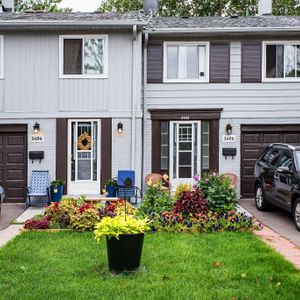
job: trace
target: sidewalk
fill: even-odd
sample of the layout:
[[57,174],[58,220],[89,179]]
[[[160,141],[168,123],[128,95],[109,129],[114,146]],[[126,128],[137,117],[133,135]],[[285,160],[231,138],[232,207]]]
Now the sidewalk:
[[13,220],[14,220],[24,212],[24,204],[20,203],[22,204],[15,203],[17,204],[8,203],[4,203],[3,205],[2,203],[2,211],[0,217],[0,231],[3,230],[9,226]]

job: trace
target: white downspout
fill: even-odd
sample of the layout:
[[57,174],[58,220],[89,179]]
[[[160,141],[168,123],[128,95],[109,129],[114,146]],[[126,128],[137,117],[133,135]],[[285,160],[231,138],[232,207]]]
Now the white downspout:
[[137,80],[136,82],[137,66],[137,35],[137,25],[133,25],[133,31],[132,52],[132,101],[132,105],[131,109],[132,113],[131,130],[131,162],[130,166],[131,170],[135,170],[135,160],[136,138],[136,103],[137,93],[136,89]]
[[147,68],[147,50],[149,37],[147,32],[144,36],[143,58],[143,128],[142,145],[143,143],[142,152],[142,190],[144,190],[145,184],[144,179],[146,175],[145,172],[146,167],[145,164],[145,146],[144,148],[145,142],[145,138],[147,133],[146,129],[147,115]]

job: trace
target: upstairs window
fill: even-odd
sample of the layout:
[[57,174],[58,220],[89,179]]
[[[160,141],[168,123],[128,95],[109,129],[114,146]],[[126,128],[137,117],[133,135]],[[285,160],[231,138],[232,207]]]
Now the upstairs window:
[[60,36],[60,77],[65,78],[107,78],[107,36],[101,35],[92,36],[88,35],[89,36]]
[[208,43],[177,43],[172,42],[164,44],[164,81],[167,82],[194,82],[192,81],[208,82]]
[[271,43],[265,43],[264,50],[264,61],[265,65],[264,72],[264,77],[266,81],[279,80],[291,81],[296,80],[300,80],[300,44],[296,43],[284,42],[285,43],[277,42]]

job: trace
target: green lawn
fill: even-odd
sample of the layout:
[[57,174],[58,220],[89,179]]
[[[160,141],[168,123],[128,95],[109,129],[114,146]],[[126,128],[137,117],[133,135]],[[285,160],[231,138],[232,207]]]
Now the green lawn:
[[[82,234],[70,231],[54,233],[38,232],[26,232],[19,236],[4,247],[0,249],[0,299],[8,300],[13,299],[124,299],[169,299],[253,299],[257,300],[266,299],[300,299],[300,272],[296,270],[280,256],[269,248],[257,238],[250,233],[226,233],[195,235],[189,234],[148,234],[145,239],[141,270],[134,274],[126,275],[111,275],[107,270],[106,246],[104,241],[98,246],[93,239],[93,234],[87,233]],[[220,267],[213,266],[215,262],[222,262]]]

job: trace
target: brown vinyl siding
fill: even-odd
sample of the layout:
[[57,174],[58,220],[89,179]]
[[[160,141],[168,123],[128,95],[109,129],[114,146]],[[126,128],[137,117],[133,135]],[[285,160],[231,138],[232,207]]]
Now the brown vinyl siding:
[[262,43],[261,41],[253,42],[244,42],[246,41],[242,42],[241,61],[241,82],[244,83],[254,83],[261,82],[262,80],[261,76],[262,70]]
[[230,43],[228,42],[212,42],[210,45],[210,82],[213,83],[229,83],[230,81]]
[[162,83],[163,81],[163,44],[162,42],[158,42],[156,43],[152,43],[148,44],[147,53],[147,82],[150,83]]
[[56,119],[56,179],[65,179],[64,194],[67,194],[67,175],[68,153],[68,119],[64,118],[58,118],[60,119]]
[[112,120],[111,118],[101,119],[101,164],[100,169],[101,167],[101,186],[103,189],[107,180],[112,178]]

